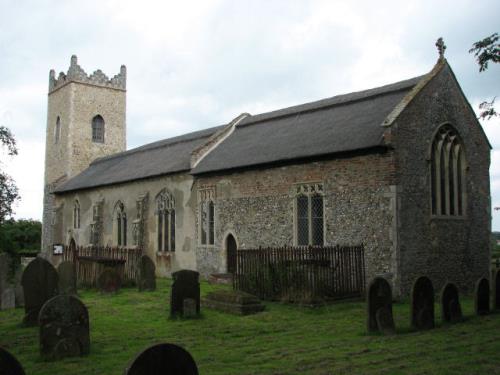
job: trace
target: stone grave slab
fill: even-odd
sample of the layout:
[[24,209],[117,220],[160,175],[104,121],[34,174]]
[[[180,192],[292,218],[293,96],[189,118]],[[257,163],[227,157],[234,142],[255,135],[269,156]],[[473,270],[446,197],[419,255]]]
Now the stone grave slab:
[[89,320],[88,312],[85,306],[76,296],[72,295],[64,294],[55,297],[46,302],[40,311],[39,319],[40,325],[40,353],[42,358],[46,360],[56,360],[68,357],[87,355],[90,351]]
[[198,370],[195,362],[192,356],[184,349],[176,345],[167,343],[153,345],[137,355],[126,368],[124,374],[131,375],[198,375]]
[[453,323],[462,321],[463,317],[460,303],[459,298],[459,294],[458,289],[455,284],[447,283],[443,288],[440,294],[441,310],[441,315],[444,322]]
[[178,316],[184,316],[184,299],[193,299],[196,303],[196,314],[200,314],[200,294],[199,273],[191,270],[180,270],[172,274],[173,281],[171,293],[170,314],[171,317]]
[[494,274],[493,285],[494,292],[493,290],[493,307],[496,311],[500,310],[500,267],[499,270],[498,268]]
[[217,310],[222,312],[240,315],[248,315],[257,313],[262,311],[266,308],[257,297],[241,291],[227,290],[222,290],[208,293],[202,302],[203,306]]
[[413,286],[411,294],[411,325],[414,329],[419,330],[431,329],[434,328],[434,289],[431,280],[423,275],[416,280]]
[[150,257],[146,255],[142,255],[139,262],[138,283],[137,281],[139,291],[152,291],[156,290],[156,282],[155,265],[153,261]]
[[59,277],[59,292],[62,294],[77,294],[77,282],[76,271],[74,263],[69,261],[62,261],[57,268]]
[[25,325],[37,325],[39,312],[45,302],[58,294],[58,275],[56,269],[46,260],[38,257],[27,265],[22,275],[21,285],[22,283],[25,302],[25,316],[23,321]]
[[122,279],[121,281],[121,276],[119,272],[116,268],[106,267],[101,273],[98,278],[97,283],[98,290],[102,293],[114,293],[118,292],[121,287]]
[[0,375],[25,375],[24,369],[18,360],[10,353],[6,350],[0,347]]
[[15,289],[12,287],[6,287],[2,292],[0,298],[0,310],[3,310],[12,309],[16,307],[15,300]]
[[369,284],[367,296],[367,328],[368,332],[380,332],[386,334],[395,334],[395,328],[392,311],[392,292],[391,287],[388,281],[381,277],[376,277]]
[[484,278],[480,278],[482,279],[478,280],[475,287],[474,298],[475,311],[476,315],[487,315],[490,311],[490,287],[488,279]]

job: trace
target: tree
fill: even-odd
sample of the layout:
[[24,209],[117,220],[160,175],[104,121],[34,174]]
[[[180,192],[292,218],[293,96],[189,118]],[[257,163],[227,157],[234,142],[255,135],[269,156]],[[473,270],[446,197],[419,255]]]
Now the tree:
[[[0,226],[7,217],[13,215],[13,205],[15,201],[19,199],[18,189],[13,179],[0,169]],[[6,127],[0,125],[0,146],[6,147],[8,155],[12,156],[17,155],[16,141],[10,130]]]
[[[488,69],[489,62],[496,63],[500,62],[500,46],[498,33],[495,33],[479,41],[474,43],[468,53],[474,53],[479,67],[479,71],[482,72]],[[488,120],[498,115],[494,107],[496,97],[489,101],[483,101],[479,106],[480,112],[479,118]]]

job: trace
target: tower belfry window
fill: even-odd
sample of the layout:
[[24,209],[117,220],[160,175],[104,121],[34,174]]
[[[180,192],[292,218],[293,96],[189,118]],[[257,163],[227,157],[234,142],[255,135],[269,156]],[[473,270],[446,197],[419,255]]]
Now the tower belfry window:
[[56,120],[55,130],[54,137],[54,142],[57,143],[59,142],[61,129],[60,117],[58,116]]
[[92,120],[92,141],[98,143],[104,143],[104,131],[105,123],[103,117],[99,115],[96,115]]

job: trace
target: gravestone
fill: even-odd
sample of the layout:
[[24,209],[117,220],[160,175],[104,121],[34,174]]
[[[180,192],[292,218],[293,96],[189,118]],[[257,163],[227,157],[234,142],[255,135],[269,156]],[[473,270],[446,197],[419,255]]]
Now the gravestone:
[[25,316],[23,321],[25,325],[34,325],[38,324],[38,317],[40,309],[46,301],[58,294],[58,275],[56,269],[46,260],[38,257],[30,262],[24,270],[21,281],[23,288],[25,303]]
[[414,329],[421,330],[434,328],[434,289],[431,280],[424,276],[417,279],[414,283],[411,295],[411,325]]
[[98,290],[102,293],[116,293],[121,287],[121,276],[119,272],[116,268],[106,267],[101,273],[98,278],[97,283]]
[[475,308],[475,313],[478,315],[484,315],[490,313],[490,288],[488,279],[482,277],[476,284],[474,296]]
[[15,276],[14,286],[15,290],[15,301],[16,307],[23,307],[25,306],[24,297],[24,293],[21,281],[22,279],[22,275],[24,271],[24,268],[21,264],[20,266],[17,270]]
[[24,369],[19,362],[14,356],[4,349],[0,347],[0,375],[25,375]]
[[443,288],[440,295],[441,307],[441,315],[444,322],[454,323],[457,322],[462,321],[463,317],[460,303],[459,298],[459,294],[458,289],[455,285],[451,283],[447,283]]
[[137,284],[138,284],[139,291],[152,291],[156,290],[155,264],[148,255],[142,255],[139,262],[139,269],[138,280]]
[[198,315],[196,305],[196,300],[191,298],[187,298],[183,300],[183,316],[186,318],[192,318],[197,316]]
[[64,261],[57,267],[59,278],[59,292],[62,294],[77,294],[77,284],[76,271],[74,263],[69,261]]
[[3,310],[12,309],[16,307],[15,300],[15,289],[12,287],[6,287],[2,292],[0,298],[0,310]]
[[87,308],[78,298],[73,295],[64,294],[55,297],[46,302],[40,311],[39,319],[40,329],[40,353],[42,358],[46,360],[56,360],[61,358],[85,355],[89,354],[90,349],[89,320]]
[[500,310],[500,268],[498,269],[497,269],[494,275],[494,281],[493,285],[494,289],[493,294],[493,308],[496,310]]
[[395,334],[395,328],[392,311],[392,293],[390,285],[387,280],[381,277],[377,277],[372,280],[368,288],[367,301],[367,326],[368,332],[381,332],[385,334]]
[[136,357],[126,368],[124,374],[130,375],[198,375],[198,370],[195,362],[189,352],[179,346],[172,344],[165,343],[152,346],[139,353]]
[[257,297],[241,291],[231,290],[219,290],[208,293],[202,301],[203,307],[211,308],[223,312],[241,315],[245,315],[254,314],[263,311],[265,307]]
[[184,299],[194,299],[196,306],[196,314],[200,314],[200,296],[199,273],[191,270],[180,270],[172,274],[173,280],[171,295],[170,313],[171,317],[178,316],[184,316]]

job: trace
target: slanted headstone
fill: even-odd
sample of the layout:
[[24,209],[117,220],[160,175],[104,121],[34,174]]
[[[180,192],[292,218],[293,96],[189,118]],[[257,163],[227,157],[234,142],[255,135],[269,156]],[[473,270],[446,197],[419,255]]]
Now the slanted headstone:
[[414,329],[421,330],[434,328],[434,289],[431,280],[424,276],[417,279],[414,283],[411,295],[411,325]]
[[454,323],[462,320],[463,318],[461,307],[459,299],[459,294],[458,289],[455,285],[451,283],[447,283],[443,288],[441,292],[440,298],[441,302],[441,315],[444,322]]
[[39,319],[40,327],[40,353],[42,358],[46,360],[55,360],[67,357],[78,356],[89,354],[90,348],[89,323],[88,311],[84,304],[75,296],[66,294],[57,296],[46,302],[40,311]]
[[490,313],[490,288],[488,279],[482,277],[476,284],[474,296],[475,308],[475,313],[478,315],[484,315]]
[[395,328],[392,311],[392,293],[390,285],[387,280],[381,277],[377,277],[371,281],[368,289],[367,300],[367,328],[369,332],[381,332],[385,334],[395,334]]
[[24,369],[16,358],[10,353],[4,349],[0,347],[0,375],[25,375]]
[[22,281],[25,303],[25,316],[23,321],[25,325],[34,325],[38,324],[38,317],[40,309],[46,301],[58,294],[58,275],[56,269],[46,260],[38,257],[30,262],[23,272]]
[[180,270],[172,274],[173,280],[171,294],[170,315],[173,317],[178,315],[180,316],[184,316],[184,299],[194,299],[196,306],[196,314],[200,314],[200,296],[199,273],[191,270]]
[[223,312],[241,315],[245,315],[254,314],[263,311],[265,307],[257,297],[241,291],[231,290],[219,290],[208,293],[202,301],[203,307],[211,308]]
[[497,269],[494,275],[494,281],[493,285],[494,289],[493,294],[493,308],[496,310],[500,310],[500,268],[498,269]]
[[121,287],[121,276],[119,272],[116,268],[106,267],[101,273],[98,278],[97,285],[98,288],[101,293],[116,293]]
[[195,362],[189,352],[179,346],[172,344],[165,343],[152,346],[139,353],[136,357],[126,368],[124,374],[129,375],[198,375],[198,370]]
[[0,298],[0,310],[3,310],[12,309],[16,307],[15,302],[15,289],[12,287],[6,287],[2,292]]
[[69,261],[64,261],[57,267],[59,278],[59,292],[62,294],[77,294],[76,271],[74,263]]
[[156,290],[155,264],[148,255],[142,255],[139,262],[138,285],[139,291],[152,291]]

